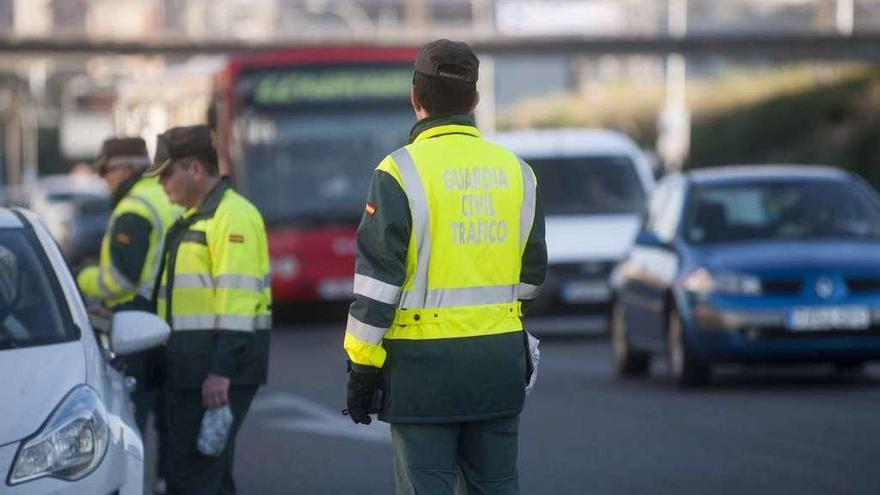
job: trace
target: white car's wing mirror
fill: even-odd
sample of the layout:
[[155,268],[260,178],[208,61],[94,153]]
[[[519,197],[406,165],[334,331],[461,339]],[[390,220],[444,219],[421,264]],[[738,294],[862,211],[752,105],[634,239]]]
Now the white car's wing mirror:
[[110,334],[110,350],[116,355],[126,355],[158,346],[167,340],[170,334],[170,329],[166,321],[151,313],[140,311],[120,311],[113,315]]

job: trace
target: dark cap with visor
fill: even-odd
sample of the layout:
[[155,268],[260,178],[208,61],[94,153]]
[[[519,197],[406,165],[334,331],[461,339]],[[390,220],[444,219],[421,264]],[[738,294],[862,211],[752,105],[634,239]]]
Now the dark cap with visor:
[[471,49],[466,43],[442,39],[428,43],[422,48],[416,58],[414,66],[415,71],[428,76],[455,80],[474,85],[478,79],[479,61]]
[[152,164],[143,175],[148,177],[160,175],[174,160],[198,155],[202,153],[214,150],[214,146],[210,128],[204,125],[171,128],[158,136],[155,158]]
[[104,176],[113,168],[123,166],[131,166],[137,168],[144,168],[151,164],[145,142],[142,138],[136,137],[126,137],[124,138],[111,138],[107,139],[103,142],[100,154],[94,165],[99,175]]

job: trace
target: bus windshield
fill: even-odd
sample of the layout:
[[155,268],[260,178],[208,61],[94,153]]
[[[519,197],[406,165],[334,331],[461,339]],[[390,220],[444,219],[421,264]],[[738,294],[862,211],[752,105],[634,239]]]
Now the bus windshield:
[[268,225],[303,222],[357,222],[360,218],[373,171],[383,157],[407,143],[409,131],[415,120],[412,108],[402,105],[385,106],[372,108],[318,109],[293,112],[252,112],[243,116],[239,128],[243,154],[236,174],[238,187],[257,205]]

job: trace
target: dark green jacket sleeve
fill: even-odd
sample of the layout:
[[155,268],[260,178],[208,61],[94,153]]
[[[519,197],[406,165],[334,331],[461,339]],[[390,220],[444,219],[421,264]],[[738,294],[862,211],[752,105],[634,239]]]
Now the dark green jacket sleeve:
[[[406,258],[412,224],[408,200],[399,183],[385,171],[377,170],[373,176],[367,200],[368,204],[362,217],[357,234],[357,248],[355,273],[398,287],[402,286],[406,276]],[[376,300],[356,293],[355,300],[350,308],[350,316],[364,323],[381,328],[389,328],[393,320],[397,305]]]
[[236,373],[238,362],[238,358],[242,353],[251,343],[255,336],[249,332],[232,331],[220,329],[216,331],[215,344],[211,359],[211,366],[209,370],[209,374],[219,375],[231,378]]
[[[523,253],[520,280],[521,283],[533,286],[537,286],[539,291],[545,280],[547,269],[547,250],[545,238],[545,221],[539,184],[536,191],[535,212],[531,230]],[[528,303],[524,304],[527,308]]]
[[134,285],[139,283],[141,274],[149,249],[150,235],[152,231],[152,226],[148,220],[134,213],[126,213],[119,216],[115,221],[111,231],[110,244],[110,254],[112,263],[120,273]]

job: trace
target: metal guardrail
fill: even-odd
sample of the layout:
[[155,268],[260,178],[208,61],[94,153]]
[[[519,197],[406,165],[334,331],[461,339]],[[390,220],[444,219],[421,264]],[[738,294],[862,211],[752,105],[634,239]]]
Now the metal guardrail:
[[[880,59],[880,32],[848,35],[804,33],[760,34],[739,33],[733,34],[690,34],[683,38],[642,36],[614,37],[568,36],[539,37],[509,36],[475,37],[462,36],[479,52],[487,54],[572,54],[587,55],[613,54],[617,55],[638,54],[661,55],[680,53],[687,55],[763,56],[794,58]],[[202,41],[171,39],[136,41],[102,40],[79,38],[28,39],[0,37],[0,54],[28,55],[79,54],[123,54],[178,55],[242,53],[258,51],[271,51],[300,47],[338,45],[404,45],[419,46],[434,36],[403,36],[381,37],[322,37],[262,42],[216,40]]]

